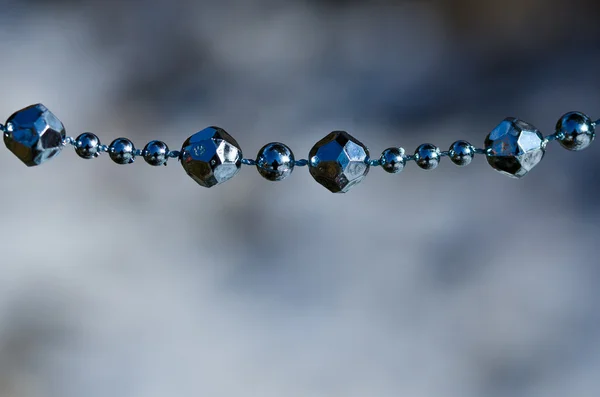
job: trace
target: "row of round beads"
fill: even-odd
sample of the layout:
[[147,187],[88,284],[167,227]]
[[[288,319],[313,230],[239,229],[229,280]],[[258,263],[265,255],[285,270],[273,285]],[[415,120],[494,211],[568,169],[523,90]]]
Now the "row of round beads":
[[135,158],[141,156],[150,165],[155,166],[166,165],[169,158],[179,158],[180,151],[170,151],[168,147],[164,142],[156,140],[151,141],[142,149],[136,149],[132,141],[126,138],[116,138],[109,146],[101,144],[100,140],[95,134],[88,132],[80,134],[77,138],[66,137],[62,145],[74,145],[75,151],[81,158],[88,159],[96,158],[103,152],[107,152],[112,160],[118,164],[129,164],[134,162]]

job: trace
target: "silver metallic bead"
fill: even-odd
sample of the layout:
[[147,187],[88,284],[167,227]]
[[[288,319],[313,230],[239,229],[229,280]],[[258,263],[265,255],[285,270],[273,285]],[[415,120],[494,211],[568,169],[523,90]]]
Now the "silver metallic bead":
[[129,139],[125,138],[117,138],[109,145],[108,152],[110,157],[115,163],[120,164],[129,164],[134,162],[135,158],[135,148],[133,144]]
[[258,153],[256,160],[256,166],[259,173],[266,179],[272,181],[279,181],[288,177],[293,171],[295,164],[295,160],[294,155],[290,148],[284,144],[275,142],[263,146]]
[[537,128],[530,124],[515,118],[505,118],[493,131],[489,133],[485,140],[485,148],[488,162],[493,168],[502,173],[511,177],[520,178],[524,176],[542,160],[545,152],[545,145],[543,137]]
[[580,112],[569,112],[562,116],[557,123],[556,130],[560,144],[565,148],[569,150],[576,151],[582,150],[586,148],[591,144],[595,137],[595,126],[592,120],[586,115]]
[[439,148],[432,144],[426,143],[419,146],[416,150],[414,156],[415,161],[417,165],[421,168],[426,170],[430,170],[434,169],[438,166],[440,161],[441,155]]
[[91,159],[99,156],[100,150],[99,151],[100,144],[100,140],[94,133],[86,132],[79,135],[75,140],[75,152],[81,157],[85,159]]
[[143,156],[145,161],[149,164],[153,166],[157,166],[164,165],[166,166],[168,159],[169,148],[164,142],[156,140],[152,140],[146,145],[143,150]]
[[458,140],[450,146],[448,154],[451,161],[458,166],[465,166],[470,164],[475,154],[475,150],[473,146],[469,142],[462,140]]
[[224,130],[217,127],[208,127],[188,138],[183,144],[181,151],[181,163],[186,173],[200,185],[206,187],[210,187],[224,182],[235,176],[241,167],[242,152],[237,141]]
[[402,148],[397,148],[393,147],[384,150],[380,158],[380,163],[382,167],[386,172],[391,173],[399,173],[404,169],[406,161],[404,156],[406,151]]
[[367,161],[369,154],[368,148],[345,131],[333,131],[313,146],[309,153],[309,171],[315,180],[333,193],[344,193],[364,179],[368,172],[370,167]]
[[66,137],[65,128],[58,118],[42,104],[36,104],[25,108],[16,112],[10,116],[6,122],[4,136],[4,141],[8,149],[22,161],[26,166],[34,166],[39,165],[55,156],[59,154],[63,146],[63,142]]

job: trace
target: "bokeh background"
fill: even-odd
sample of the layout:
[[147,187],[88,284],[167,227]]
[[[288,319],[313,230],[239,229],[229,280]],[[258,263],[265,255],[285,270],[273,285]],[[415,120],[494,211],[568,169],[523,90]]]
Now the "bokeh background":
[[[152,168],[139,159],[132,166],[117,166],[106,156],[86,162],[69,150],[39,168],[26,168],[7,149],[0,152],[0,397],[300,396],[588,397],[600,395],[600,290],[598,185],[600,166],[598,146],[574,154],[552,143],[543,162],[521,181],[495,173],[481,156],[461,170],[445,158],[437,169],[426,173],[411,163],[399,176],[373,169],[365,180],[346,195],[331,195],[301,167],[282,183],[267,182],[247,166],[231,181],[209,190],[196,185],[173,160],[168,167]],[[139,148],[152,139],[163,139],[175,150],[191,134],[213,123],[231,132],[250,159],[266,142],[283,141],[304,159],[313,144],[333,129],[346,129],[376,153],[392,145],[412,151],[420,143],[431,142],[445,149],[459,137],[481,146],[485,135],[506,116],[521,117],[549,135],[561,114],[576,109],[600,118],[600,4],[594,0],[325,1],[225,0],[80,1],[0,0],[0,108],[3,120],[22,107],[41,101],[63,120],[70,135],[93,130],[105,144],[120,136],[131,137]]]

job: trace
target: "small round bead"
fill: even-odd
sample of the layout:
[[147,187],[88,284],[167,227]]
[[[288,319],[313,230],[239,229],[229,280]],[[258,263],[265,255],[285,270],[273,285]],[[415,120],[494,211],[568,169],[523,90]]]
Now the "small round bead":
[[393,147],[384,150],[380,158],[380,162],[382,167],[386,172],[391,173],[399,173],[404,169],[406,161],[404,156],[405,152],[403,148],[397,148]]
[[415,161],[418,166],[423,169],[427,170],[431,170],[437,167],[440,161],[441,154],[439,148],[432,144],[427,143],[419,146],[416,150],[414,156]]
[[256,161],[256,166],[259,173],[266,179],[272,181],[279,181],[288,177],[293,171],[295,164],[295,160],[294,155],[290,148],[284,144],[277,142],[273,142],[262,147],[258,153]]
[[465,166],[470,164],[473,158],[475,153],[475,149],[469,142],[462,140],[458,140],[450,146],[448,154],[451,161],[458,166]]
[[145,161],[150,165],[155,166],[166,165],[168,160],[169,148],[163,141],[153,140],[146,145],[143,150],[143,156]]
[[115,163],[120,164],[129,164],[134,162],[135,156],[135,148],[133,144],[129,139],[125,138],[117,138],[109,145],[108,152],[110,157]]
[[558,135],[558,139],[561,145],[568,150],[577,151],[585,149],[591,144],[595,137],[595,127],[593,121],[585,114],[578,112],[569,112],[562,116],[557,123],[556,128],[556,132]]
[[79,135],[75,140],[75,152],[82,158],[87,159],[91,159],[99,156],[99,152],[100,142],[99,138],[95,134],[88,132],[86,132]]

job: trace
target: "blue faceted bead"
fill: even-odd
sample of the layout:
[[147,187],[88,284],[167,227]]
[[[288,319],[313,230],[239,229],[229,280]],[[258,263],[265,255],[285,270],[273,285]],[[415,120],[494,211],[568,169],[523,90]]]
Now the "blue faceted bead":
[[515,118],[506,118],[485,138],[485,147],[488,163],[496,170],[506,175],[516,178],[520,178],[524,176],[541,161],[545,153],[545,143],[542,135],[537,128],[530,124]]
[[4,141],[8,149],[19,158],[22,162],[28,166],[34,166],[39,165],[55,156],[59,154],[63,146],[63,141],[66,137],[65,128],[58,118],[42,104],[36,104],[25,108],[16,112],[8,118],[5,128]]
[[369,157],[369,152],[366,146],[344,131],[334,131],[315,144],[309,153],[309,171],[315,180],[333,193],[345,193],[352,187],[362,181],[369,171],[369,165],[367,161]]
[[243,157],[242,152],[237,141],[224,130],[217,127],[208,127],[188,138],[183,144],[181,151],[181,163],[186,173],[200,185],[206,187],[210,187],[224,182],[232,178],[238,172],[241,167]]

